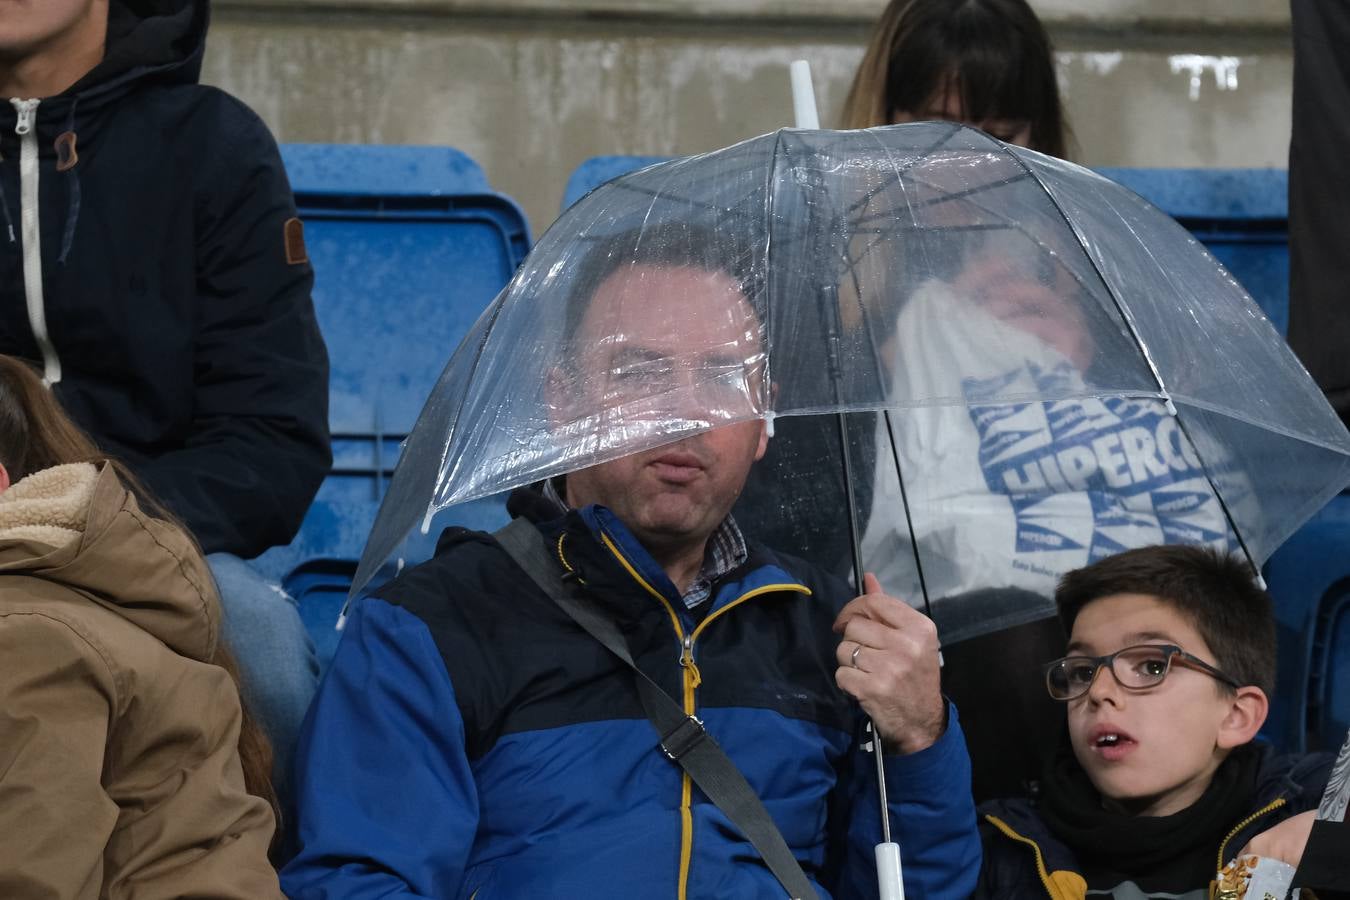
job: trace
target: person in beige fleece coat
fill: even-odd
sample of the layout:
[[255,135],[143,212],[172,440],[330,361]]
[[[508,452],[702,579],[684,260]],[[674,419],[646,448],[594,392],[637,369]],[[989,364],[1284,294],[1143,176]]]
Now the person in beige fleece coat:
[[182,528],[150,512],[109,462],[67,420],[27,366],[0,356],[0,898],[104,898],[118,900],[198,897],[256,899],[282,897],[267,855],[275,821],[266,794],[266,751],[249,793],[244,766],[258,770],[254,725],[245,725],[237,689],[219,645],[220,611],[214,584],[202,556]]

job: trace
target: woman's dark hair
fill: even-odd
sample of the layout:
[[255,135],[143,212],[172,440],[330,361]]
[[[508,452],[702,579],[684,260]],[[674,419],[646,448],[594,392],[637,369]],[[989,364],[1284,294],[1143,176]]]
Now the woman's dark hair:
[[0,354],[0,464],[6,468],[13,482],[35,472],[64,463],[101,461],[102,457],[93,442],[68,418],[34,371],[21,361]]
[[[101,452],[89,437],[74,424],[34,370],[20,360],[0,354],[0,461],[14,481],[52,466],[74,463],[106,464],[111,466],[147,512],[180,528],[195,549],[196,545],[189,532],[145,487],[123,464]],[[271,805],[277,825],[273,841],[274,847],[282,826],[277,798],[271,782],[272,750],[267,739],[240,697],[242,719],[238,745],[247,790]],[[222,641],[208,662],[225,670],[238,687],[239,681],[237,664]]]
[[862,128],[891,123],[897,110],[921,116],[930,100],[949,87],[960,97],[965,121],[978,122],[993,118],[1028,121],[1031,148],[1058,157],[1066,156],[1066,130],[1050,44],[1043,27],[1026,0],[891,0],[881,17],[844,103],[843,128]]

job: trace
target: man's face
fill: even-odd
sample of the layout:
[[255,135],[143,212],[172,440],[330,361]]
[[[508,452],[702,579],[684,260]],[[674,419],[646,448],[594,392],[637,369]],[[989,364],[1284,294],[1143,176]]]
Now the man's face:
[[715,424],[757,415],[762,388],[762,356],[758,320],[734,280],[727,275],[691,268],[639,266],[615,272],[599,286],[575,336],[577,377],[571,391],[579,408],[602,409],[606,429],[620,428],[641,436],[668,433],[673,427],[714,427],[692,437],[576,472],[567,476],[567,499],[574,507],[597,503],[608,507],[653,551],[706,540],[729,512],[744,484],[751,465],[765,453],[767,436],[762,420]]
[[15,62],[42,50],[48,45],[60,42],[67,36],[94,22],[95,6],[107,0],[0,0],[0,62]]
[[[1068,702],[1068,723],[1074,754],[1102,795],[1135,814],[1156,816],[1177,813],[1199,799],[1226,753],[1224,722],[1232,707],[1232,699],[1212,676],[1174,661],[1162,683],[1145,691],[1130,691],[1121,687],[1108,667],[1101,667],[1087,693]],[[1067,655],[1102,656],[1138,644],[1173,644],[1215,666],[1218,662],[1195,628],[1173,608],[1152,595],[1120,594],[1093,600],[1082,609],[1074,622]]]

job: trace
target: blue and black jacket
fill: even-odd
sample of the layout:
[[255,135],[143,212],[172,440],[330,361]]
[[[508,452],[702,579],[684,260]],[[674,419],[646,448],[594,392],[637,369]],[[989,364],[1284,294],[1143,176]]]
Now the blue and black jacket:
[[[358,603],[304,728],[297,759],[300,853],[282,874],[290,898],[594,898],[781,897],[784,892],[748,841],[658,748],[658,738],[642,709],[631,672],[544,595],[488,534],[459,532],[444,536],[435,556]],[[798,561],[752,546],[748,561],[717,582],[706,615],[696,619],[659,566],[610,512],[592,506],[539,524],[558,560],[618,622],[636,662],[705,725],[754,787],[822,897],[875,897],[874,847],[881,835],[874,767],[858,747],[860,711],[834,684],[836,638],[830,629],[848,587]],[[975,885],[980,860],[967,754],[954,710],[944,736],[923,752],[886,759],[891,811],[903,857],[908,898],[966,898]]]

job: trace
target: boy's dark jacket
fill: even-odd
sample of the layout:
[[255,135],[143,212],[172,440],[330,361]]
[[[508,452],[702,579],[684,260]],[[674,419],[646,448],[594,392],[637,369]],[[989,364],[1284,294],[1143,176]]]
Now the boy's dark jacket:
[[[42,303],[26,290],[19,111],[7,98],[0,102],[0,351],[43,365],[60,399],[103,448],[121,457],[190,526],[206,552],[225,551],[248,557],[291,539],[330,463],[327,424],[327,358],[309,297],[313,276],[293,223],[289,248],[284,235],[296,209],[274,140],[256,114],[220,90],[198,84],[207,23],[207,0],[112,0],[105,60],[65,93],[39,102],[33,125],[37,151]],[[46,353],[34,334],[43,317],[51,344]]]
[[[1028,900],[1039,897],[1055,900],[1082,900],[1086,895],[1086,884],[1073,851],[1050,831],[1031,799],[994,800],[980,807],[980,825],[984,856],[979,885],[971,900]],[[1331,760],[1330,755],[1276,755],[1268,744],[1257,747],[1260,756],[1257,768],[1255,800],[1249,813],[1238,820],[1222,846],[1213,847],[1216,872],[1221,854],[1225,864],[1238,854],[1252,837],[1299,813],[1316,809],[1329,775]]]

